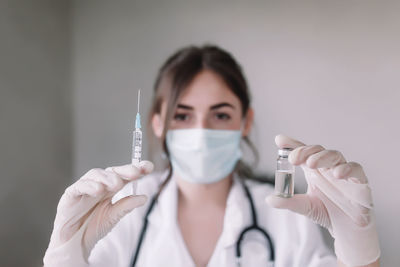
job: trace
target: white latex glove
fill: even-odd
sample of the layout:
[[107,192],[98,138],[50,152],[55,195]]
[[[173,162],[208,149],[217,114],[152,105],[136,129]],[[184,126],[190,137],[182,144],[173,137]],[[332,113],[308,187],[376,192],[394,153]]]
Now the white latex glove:
[[48,248],[44,257],[44,265],[49,267],[72,266],[76,267],[83,266],[89,266],[87,261],[91,251],[97,242],[106,235],[121,218],[135,208],[142,205],[146,202],[147,197],[143,195],[125,197],[112,205],[111,201],[112,197],[127,183],[151,172],[154,167],[153,163],[149,161],[141,161],[136,167],[131,164],[104,169],[93,169],[89,171],[76,182],[66,189],[59,202],[53,230]]
[[335,240],[334,245],[337,258],[348,266],[357,266],[366,265],[374,262],[380,257],[380,251],[378,237],[376,229],[371,192],[366,176],[361,166],[354,162],[347,162],[340,152],[332,150],[325,150],[322,146],[316,145],[307,146],[298,141],[279,134],[274,140],[279,148],[291,148],[295,149],[289,154],[289,161],[294,165],[301,165],[308,185],[307,194],[297,194],[290,198],[285,198],[272,195],[268,196],[266,200],[272,207],[287,209],[306,216],[315,222],[327,228]]

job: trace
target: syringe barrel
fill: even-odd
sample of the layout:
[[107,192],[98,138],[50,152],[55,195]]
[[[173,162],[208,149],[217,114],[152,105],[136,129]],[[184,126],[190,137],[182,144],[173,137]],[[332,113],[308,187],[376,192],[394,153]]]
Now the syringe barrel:
[[132,163],[137,163],[141,161],[142,153],[142,131],[138,128],[136,128],[133,134],[133,138],[132,157]]

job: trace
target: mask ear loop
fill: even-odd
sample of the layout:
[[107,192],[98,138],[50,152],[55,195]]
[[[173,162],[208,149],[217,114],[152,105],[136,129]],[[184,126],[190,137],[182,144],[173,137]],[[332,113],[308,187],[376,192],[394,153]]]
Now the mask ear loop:
[[[243,130],[244,132],[247,122],[247,116],[246,114],[243,120],[242,119],[241,125],[239,130],[241,133],[241,137],[240,141],[239,148],[242,152],[243,154],[243,147],[242,147],[244,144],[244,140],[245,142],[244,137],[245,139],[248,135],[243,136]],[[243,158],[239,159],[242,161],[243,161]]]
[[247,137],[243,135],[243,132],[245,128],[246,122],[246,117],[241,123],[240,129],[239,130],[241,134],[240,142],[239,147],[239,148],[242,152],[242,147],[244,140],[245,137]]

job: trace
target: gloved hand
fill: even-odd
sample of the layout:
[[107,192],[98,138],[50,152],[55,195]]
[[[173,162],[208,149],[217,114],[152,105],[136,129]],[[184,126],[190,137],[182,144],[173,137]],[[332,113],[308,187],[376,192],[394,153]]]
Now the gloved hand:
[[291,148],[295,149],[289,154],[289,161],[294,165],[301,165],[308,185],[307,194],[297,194],[290,198],[285,198],[272,195],[268,196],[266,200],[272,207],[287,209],[306,216],[315,222],[327,228],[335,240],[334,245],[337,258],[346,265],[353,266],[367,265],[374,262],[380,257],[380,251],[373,210],[371,191],[365,174],[361,166],[354,162],[347,162],[340,152],[332,150],[325,150],[322,146],[316,145],[307,146],[298,141],[279,134],[274,140],[279,148]]
[[131,164],[104,169],[93,169],[89,171],[76,182],[66,189],[59,202],[53,230],[51,237],[49,246],[44,257],[44,266],[72,266],[76,267],[88,265],[87,261],[90,253],[97,241],[104,237],[121,218],[135,208],[142,205],[146,202],[147,197],[143,195],[125,197],[112,205],[111,201],[112,197],[127,183],[151,172],[154,167],[153,163],[149,161],[141,161],[136,167]]

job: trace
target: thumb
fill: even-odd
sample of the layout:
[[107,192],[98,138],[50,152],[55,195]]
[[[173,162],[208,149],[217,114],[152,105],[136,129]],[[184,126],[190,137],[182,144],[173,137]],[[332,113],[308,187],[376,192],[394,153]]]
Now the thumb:
[[280,209],[287,209],[299,214],[304,215],[308,215],[311,209],[311,202],[309,196],[305,194],[297,194],[290,198],[281,197],[276,195],[270,194],[272,195],[267,196],[265,200],[272,207]]
[[266,198],[266,202],[271,206],[275,208],[283,209],[287,209],[294,212],[305,216],[309,218],[313,221],[330,230],[331,224],[329,215],[322,201],[319,199],[306,194],[297,194],[290,198],[279,197],[275,195],[271,195]]
[[110,220],[114,224],[116,223],[123,217],[134,209],[141,206],[145,204],[147,200],[147,196],[143,195],[136,195],[132,196],[126,197],[120,200],[113,205],[112,206],[109,214]]

